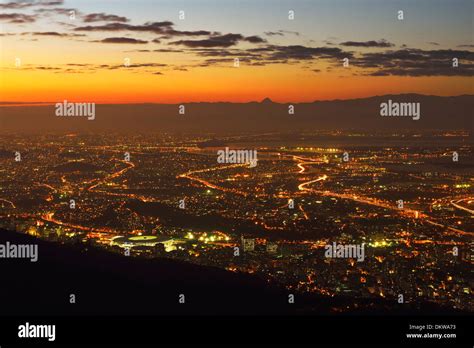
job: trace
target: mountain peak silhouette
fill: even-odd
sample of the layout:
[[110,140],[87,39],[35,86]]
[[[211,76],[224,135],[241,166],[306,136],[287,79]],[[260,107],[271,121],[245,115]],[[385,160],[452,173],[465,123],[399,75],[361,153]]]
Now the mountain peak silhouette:
[[273,101],[268,97],[264,98],[261,102],[263,104],[273,103]]
[[[445,97],[414,94],[406,95],[384,95],[352,99],[294,103],[297,113],[295,117],[288,117],[288,102],[280,103],[273,101],[269,98],[246,103],[225,102],[217,103],[202,102],[190,104],[190,114],[186,109],[186,121],[178,122],[176,116],[177,104],[97,104],[96,109],[101,115],[92,122],[85,122],[79,118],[71,118],[66,122],[51,122],[51,117],[54,113],[54,105],[30,106],[0,106],[0,135],[9,132],[27,133],[50,132],[107,132],[114,131],[128,133],[139,131],[154,132],[159,131],[208,133],[231,132],[280,132],[329,129],[352,129],[378,131],[437,129],[442,130],[449,130],[453,129],[466,130],[470,133],[470,141],[474,141],[472,110],[474,106],[474,95],[466,95]],[[408,117],[386,118],[380,116],[380,104],[389,100],[400,102],[419,102],[422,106],[421,119],[415,122]],[[0,157],[9,155],[0,150]]]

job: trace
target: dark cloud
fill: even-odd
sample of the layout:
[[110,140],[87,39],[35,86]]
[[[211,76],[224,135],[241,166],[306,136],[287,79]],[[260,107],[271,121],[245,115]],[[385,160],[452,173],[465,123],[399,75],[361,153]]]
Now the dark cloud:
[[180,53],[184,52],[183,50],[165,49],[157,49],[153,50],[145,49],[137,49],[133,50],[128,50],[123,52],[131,52],[148,53],[152,52],[167,53]]
[[92,26],[84,26],[78,27],[73,30],[77,31],[105,31],[103,32],[112,31],[130,31],[143,32],[164,33],[168,30],[172,28],[173,23],[169,21],[164,21],[160,22],[148,22],[142,25],[132,25],[124,23],[108,23],[104,25]]
[[0,8],[3,9],[20,9],[33,6],[32,5],[32,3],[26,2],[7,2],[9,3],[1,4],[0,3]]
[[439,46],[440,44],[436,42],[428,42],[428,44],[436,46]]
[[376,71],[366,74],[372,76],[408,76],[412,77],[433,76],[474,76],[474,65],[470,65],[463,67],[454,68],[444,65],[446,66],[440,67],[430,66],[426,67],[414,68],[409,69],[399,68],[392,68]]
[[117,64],[113,65],[105,64],[95,65],[97,64],[79,63],[67,63],[69,64],[57,65],[53,66],[37,65],[24,65],[21,69],[28,70],[48,70],[52,71],[56,73],[93,73],[97,71],[104,70],[116,70],[120,69],[129,70],[135,73],[148,73],[152,74],[161,75],[162,73],[155,70],[147,70],[153,68],[161,68],[169,66],[167,64],[157,63],[144,63],[132,64],[127,67],[122,64],[121,65]]
[[133,64],[129,66],[135,68],[146,67],[163,67],[167,66],[167,64],[161,63],[141,63],[137,64]]
[[47,16],[52,15],[60,15],[69,17],[73,11],[76,17],[82,15],[80,11],[78,9],[72,8],[39,8],[41,9],[36,9],[34,12]]
[[133,50],[123,51],[126,52],[137,52],[141,53],[152,52],[151,50],[143,49],[136,49],[138,50]]
[[145,32],[149,32],[157,34],[161,34],[164,36],[160,39],[169,38],[176,36],[201,36],[212,35],[213,33],[209,31],[200,30],[196,31],[180,31],[173,29],[173,22],[167,21],[160,22],[148,22],[142,25],[134,25],[123,23],[118,22],[108,23],[103,25],[91,26],[84,26],[78,27],[73,30],[78,31],[83,31],[108,32],[110,31],[115,32],[122,31]]
[[32,1],[28,1],[22,0],[24,1],[12,1],[4,4],[0,4],[0,8],[7,9],[20,9],[32,7],[37,6],[54,6],[61,5],[65,2],[63,0],[51,1],[44,0]]
[[270,64],[296,64],[302,61],[310,61],[316,59],[323,59],[337,61],[344,57],[353,58],[352,53],[343,51],[339,48],[331,47],[309,47],[297,45],[287,46],[268,45],[264,47],[258,47],[246,49],[230,48],[193,48],[186,50],[201,57],[208,57],[203,64],[196,65],[201,67],[206,66],[223,64],[227,65],[235,58],[239,58],[240,62],[244,62],[247,65],[258,66],[262,66]]
[[6,21],[10,23],[18,23],[16,24],[23,23],[30,23],[35,22],[36,18],[35,16],[31,15],[22,14],[16,13],[9,13],[7,14],[0,14],[0,21]]
[[122,22],[124,23],[129,21],[129,19],[125,17],[111,14],[99,13],[91,13],[93,14],[88,14],[83,16],[83,21],[86,22],[98,22],[102,21],[117,22]]
[[255,35],[253,36],[245,37],[244,40],[249,42],[252,43],[262,43],[266,42],[266,40],[261,38],[261,37]]
[[182,40],[171,42],[169,44],[176,45],[183,45],[187,47],[229,47],[235,45],[244,38],[241,34],[227,34],[225,35],[215,36],[200,40]]
[[456,47],[465,48],[474,48],[474,44],[461,44],[463,45],[459,45]]
[[268,31],[263,33],[267,36],[283,36],[286,34],[290,34],[298,36],[300,35],[300,33],[295,31],[281,30],[277,30],[279,31]]
[[57,71],[62,70],[61,67],[55,66],[34,65],[29,64],[25,64],[24,66],[23,64],[21,70],[34,70],[32,71],[39,70],[55,70]]
[[193,48],[202,47],[224,47],[224,48],[236,45],[241,41],[245,41],[253,43],[261,43],[266,41],[258,36],[253,36],[245,37],[240,34],[236,34],[228,33],[230,34],[210,36],[206,39],[198,40],[182,40],[171,42],[168,44],[177,45],[183,45],[187,47]]
[[193,31],[180,31],[172,29],[168,30],[167,29],[166,35],[167,33],[167,38],[171,38],[173,36],[201,36],[214,35],[218,35],[219,33],[212,32],[203,30]]
[[374,40],[361,42],[353,41],[348,41],[340,43],[341,46],[358,47],[376,47],[385,48],[392,47],[395,45],[383,39],[382,40],[376,41]]
[[352,53],[343,51],[339,48],[333,47],[310,47],[299,45],[292,45],[288,46],[272,46],[266,47],[271,50],[268,59],[273,60],[309,60],[318,58],[329,59],[335,59],[350,58],[353,56]]
[[37,66],[36,65],[35,70],[59,70],[61,69],[56,67],[42,66]]
[[265,32],[263,33],[267,36],[284,36],[283,32],[281,31],[271,32],[273,31],[267,31],[269,32]]
[[140,40],[132,38],[120,37],[112,37],[110,38],[106,38],[101,40],[95,41],[94,42],[106,43],[119,44],[144,44],[148,43],[148,41]]
[[183,50],[167,49],[155,49],[157,50],[153,50],[153,52],[170,53],[176,53],[183,52]]
[[129,69],[146,68],[165,67],[169,65],[162,63],[138,63],[134,64],[133,62],[128,66],[126,66],[122,64],[118,65],[101,65],[94,67],[97,69],[107,69],[111,70],[122,69]]
[[262,56],[258,53],[252,52],[246,49],[230,48],[193,48],[186,51],[191,52],[199,56],[208,57],[250,57],[259,58]]
[[453,50],[449,49],[443,50],[429,50],[414,49],[413,48],[400,50],[388,51],[380,53],[367,53],[363,55],[363,59],[360,60],[364,65],[365,61],[382,64],[386,64],[390,61],[397,61],[397,63],[401,63],[405,61],[409,64],[412,62],[421,62],[426,63],[435,60],[451,60],[452,58],[465,59],[470,61],[474,61],[474,52],[463,50]]
[[68,33],[50,32],[23,32],[25,33],[21,33],[21,35],[44,36],[48,36],[63,37],[83,37],[87,35],[83,34]]
[[51,6],[62,5],[64,2],[64,0],[40,0],[35,2],[37,3],[35,4],[42,6]]
[[[367,53],[351,61],[351,64],[361,68],[370,69],[375,69],[365,73],[365,75],[378,76],[386,76],[390,75],[403,76],[473,76],[474,70],[474,52],[463,50],[432,50],[410,49],[402,49],[377,53]],[[459,58],[459,67],[453,67],[453,58]]]

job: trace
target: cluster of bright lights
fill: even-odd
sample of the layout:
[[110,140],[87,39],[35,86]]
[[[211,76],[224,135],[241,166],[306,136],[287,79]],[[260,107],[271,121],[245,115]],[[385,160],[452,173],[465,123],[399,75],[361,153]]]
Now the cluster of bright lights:
[[372,243],[370,243],[368,244],[372,247],[378,248],[376,247],[383,247],[390,246],[391,244],[384,240],[380,241],[376,241]]
[[209,234],[205,232],[199,235],[199,237],[198,237],[194,234],[190,232],[188,232],[185,237],[186,239],[190,240],[194,240],[196,239],[201,242],[207,243],[212,242],[216,242],[229,241],[230,237],[227,236],[222,233],[216,234]]

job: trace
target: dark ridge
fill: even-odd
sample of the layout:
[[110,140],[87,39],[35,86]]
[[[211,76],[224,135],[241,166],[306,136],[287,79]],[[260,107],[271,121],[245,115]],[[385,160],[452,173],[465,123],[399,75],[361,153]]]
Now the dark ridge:
[[[55,105],[2,107],[0,114],[0,130],[4,132],[34,133],[55,132],[97,132],[101,131],[126,133],[139,132],[158,132],[222,133],[275,132],[338,130],[389,131],[400,130],[464,130],[471,133],[471,141],[474,127],[474,118],[471,113],[474,108],[474,96],[468,95],[449,97],[430,96],[414,94],[404,94],[369,97],[361,99],[345,100],[321,101],[305,103],[294,103],[294,115],[289,115],[288,110],[289,103],[276,103],[266,99],[261,102],[247,103],[185,103],[185,115],[179,115],[179,104],[125,104],[121,105],[103,104],[96,106],[96,118],[88,121],[86,117],[55,117]],[[380,112],[381,104],[390,99],[395,102],[419,102],[421,114],[420,120],[414,120],[410,117],[381,117]]]

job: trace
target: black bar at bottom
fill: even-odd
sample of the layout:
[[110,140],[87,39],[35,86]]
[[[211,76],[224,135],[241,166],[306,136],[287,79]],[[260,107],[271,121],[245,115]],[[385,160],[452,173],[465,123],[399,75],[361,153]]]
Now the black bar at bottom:
[[[318,344],[332,345],[336,344],[407,345],[417,346],[424,345],[471,346],[474,341],[472,330],[472,316],[464,316],[279,316],[269,317],[255,316],[229,317],[205,316],[129,317],[18,317],[10,318],[0,317],[0,347],[5,348],[19,344],[28,346],[37,343],[50,345],[61,344],[108,344],[133,346],[147,344],[216,344],[220,345],[237,344],[284,344],[288,345],[303,344],[313,345]],[[52,343],[46,338],[18,338],[19,326],[28,323],[38,325],[55,325],[55,339]],[[451,337],[434,337],[433,334],[449,335]],[[413,337],[416,333],[426,337]]]

